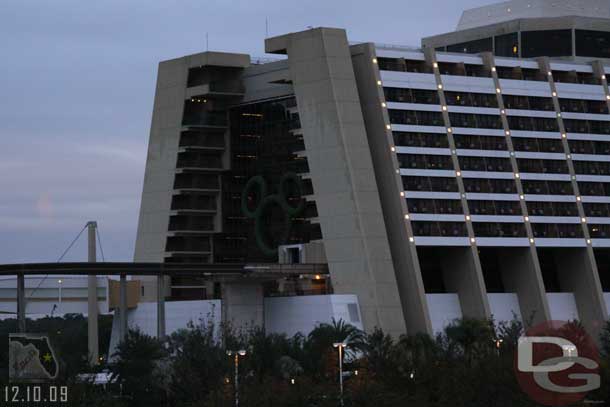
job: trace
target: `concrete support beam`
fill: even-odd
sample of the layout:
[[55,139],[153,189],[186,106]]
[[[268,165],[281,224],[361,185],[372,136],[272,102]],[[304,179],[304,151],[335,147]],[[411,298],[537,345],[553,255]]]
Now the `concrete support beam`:
[[126,338],[128,330],[128,319],[127,312],[128,308],[127,301],[127,280],[125,274],[120,274],[119,298],[120,296],[119,305],[120,328],[119,330],[120,338],[120,342]]
[[384,221],[378,190],[347,38],[345,30],[326,28],[317,28],[266,40],[266,49],[271,52],[286,52],[301,121],[306,152],[328,263],[335,293],[354,294],[358,296],[365,329],[370,332],[377,327],[396,337],[406,332],[405,322]]
[[413,241],[413,231],[409,220],[406,200],[399,195],[404,189],[401,175],[396,171],[400,167],[396,155],[391,149],[394,145],[392,132],[385,127],[390,122],[385,103],[384,89],[377,84],[381,79],[376,59],[375,47],[372,43],[351,46],[352,59],[371,155],[375,168],[375,176],[380,195],[383,212],[401,304],[408,334],[423,333],[432,334],[432,329],[416,246]]
[[25,291],[25,281],[24,274],[17,274],[17,308],[18,330],[19,333],[26,333],[26,314],[25,310],[26,306]]
[[580,320],[591,335],[597,338],[603,326],[608,319],[608,315],[598,274],[597,267],[592,251],[590,247],[584,248],[564,248],[555,251],[555,261],[560,287],[565,287],[567,291],[573,292]]
[[458,293],[463,316],[468,318],[489,319],[491,314],[484,281],[481,270],[481,266],[476,247],[457,247],[455,248],[447,248],[441,260],[441,264],[445,285],[448,291]]
[[[91,365],[97,365],[99,362],[99,350],[98,317],[99,311],[98,307],[97,288],[97,277],[94,275],[88,277],[88,344],[89,360]],[[93,262],[94,264],[97,260],[96,253],[96,236],[97,222],[91,221],[87,223],[88,231],[88,262]]]
[[544,284],[541,273],[536,249],[532,247],[526,248],[508,248],[501,251],[499,261],[503,284],[506,291],[516,293],[518,298],[523,321],[526,326],[539,323],[550,320],[550,312]]
[[250,282],[233,282],[222,285],[222,317],[224,322],[237,330],[244,329],[248,329],[264,326],[264,296],[262,283]]
[[162,275],[157,276],[157,338],[161,340],[165,338],[166,334],[165,307],[165,286],[164,281],[165,277]]

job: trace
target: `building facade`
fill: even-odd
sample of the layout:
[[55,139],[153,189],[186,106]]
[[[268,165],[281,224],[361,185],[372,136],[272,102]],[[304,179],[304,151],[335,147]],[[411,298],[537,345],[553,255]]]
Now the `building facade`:
[[[609,2],[547,1],[515,1],[465,12],[456,32],[423,39],[421,49],[368,43],[350,44],[343,29],[318,28],[266,39],[266,52],[286,56],[275,62],[252,61],[248,55],[207,52],[160,63],[135,257],[136,261],[229,262],[323,262],[329,265],[329,281],[308,283],[313,292],[356,295],[366,330],[379,327],[391,334],[437,331],[458,317],[492,318],[501,321],[516,317],[528,323],[554,319],[579,319],[595,333],[607,319],[610,300],[610,93],[606,76],[610,71],[607,42],[610,37],[610,6]],[[171,280],[167,294],[183,299],[201,293],[222,297],[223,288]],[[264,287],[265,295],[282,294],[286,283]]]

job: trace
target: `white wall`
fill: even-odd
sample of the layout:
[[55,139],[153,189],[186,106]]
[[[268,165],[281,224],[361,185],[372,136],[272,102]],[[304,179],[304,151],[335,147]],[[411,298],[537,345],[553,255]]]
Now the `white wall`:
[[561,321],[566,321],[579,319],[576,305],[574,295],[573,293],[547,293],[547,297],[549,305],[551,317],[552,320]]
[[509,322],[515,319],[522,321],[522,317],[517,294],[515,293],[489,293],[488,298],[492,315],[497,325],[503,322]]
[[462,313],[460,304],[458,294],[454,293],[443,293],[441,294],[426,294],[429,311],[433,332],[435,334],[442,332],[445,327],[457,319],[462,318]]
[[[306,335],[320,323],[330,323],[333,318],[338,321],[340,319],[362,330],[363,328],[358,300],[355,295],[321,295],[317,296],[283,297],[265,298],[265,328],[268,333],[284,333],[290,336],[300,332]],[[350,316],[350,306],[353,310]]]

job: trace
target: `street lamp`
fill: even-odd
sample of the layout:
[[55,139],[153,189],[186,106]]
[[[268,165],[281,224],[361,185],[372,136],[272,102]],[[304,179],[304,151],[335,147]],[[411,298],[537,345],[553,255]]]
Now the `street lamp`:
[[235,393],[235,407],[239,407],[239,395],[238,383],[239,361],[239,356],[244,356],[247,354],[246,350],[236,350],[238,351],[227,350],[226,353],[229,356],[234,356],[235,375],[234,379]]
[[342,407],[344,405],[343,396],[343,378],[342,363],[343,349],[348,345],[344,342],[336,342],[338,343],[333,343],[333,347],[338,349],[339,359],[339,372],[340,394],[340,403]]

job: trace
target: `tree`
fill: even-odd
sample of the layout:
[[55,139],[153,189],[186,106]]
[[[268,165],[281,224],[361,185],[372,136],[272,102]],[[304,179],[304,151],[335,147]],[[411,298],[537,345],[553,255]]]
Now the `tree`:
[[162,342],[137,330],[130,330],[125,339],[119,344],[113,357],[115,361],[110,364],[111,380],[116,380],[121,387],[123,395],[129,398],[129,406],[161,406],[165,404],[166,392],[163,385],[164,379],[167,375],[166,366],[167,353]]

